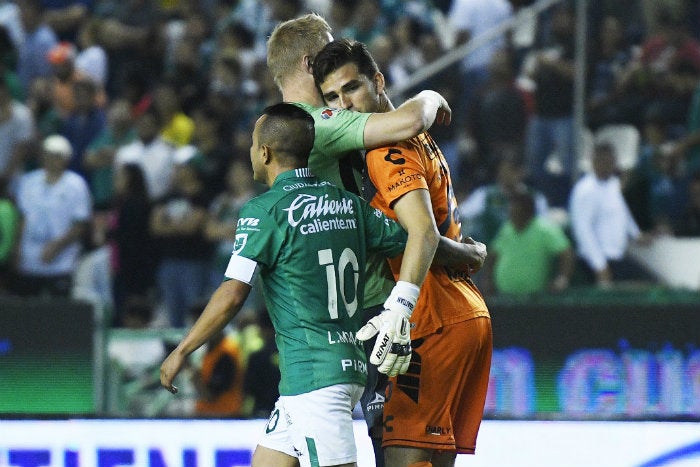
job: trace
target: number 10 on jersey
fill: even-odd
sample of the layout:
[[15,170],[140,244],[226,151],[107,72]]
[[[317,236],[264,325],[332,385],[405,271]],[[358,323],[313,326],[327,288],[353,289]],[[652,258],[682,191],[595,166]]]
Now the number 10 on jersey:
[[[356,311],[358,306],[357,289],[359,280],[359,263],[355,252],[349,248],[345,248],[341,254],[336,267],[331,249],[318,250],[318,258],[320,266],[325,266],[327,283],[328,301],[328,310],[332,319],[338,319],[338,295],[337,291],[340,290],[341,298],[350,317],[352,317]],[[346,277],[345,271],[347,267],[352,267],[352,287],[353,293],[351,302],[347,302],[345,285]]]

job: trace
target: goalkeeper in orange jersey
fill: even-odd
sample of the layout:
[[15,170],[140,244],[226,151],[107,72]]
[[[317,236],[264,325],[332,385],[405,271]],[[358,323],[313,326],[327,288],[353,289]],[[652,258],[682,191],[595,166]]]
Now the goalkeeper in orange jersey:
[[[481,294],[466,272],[446,266],[431,266],[433,246],[425,241],[436,233],[460,241],[460,225],[456,215],[457,208],[448,167],[440,150],[428,133],[422,133],[408,140],[368,151],[366,157],[368,174],[376,194],[367,197],[373,205],[401,223],[409,234],[404,256],[389,261],[394,276],[407,269],[402,262],[411,261],[417,284],[423,283],[414,310],[403,310],[410,318],[413,353],[407,373],[391,379],[384,408],[384,426],[383,441],[386,465],[414,467],[453,466],[458,453],[474,454],[488,385],[492,347],[492,336],[489,312]],[[385,92],[385,81],[364,44],[348,40],[330,42],[314,59],[313,68],[315,80],[328,106],[361,112],[387,112],[394,109]],[[360,339],[370,339],[381,327],[378,316],[357,332]],[[485,258],[485,245],[473,242],[482,249]]]

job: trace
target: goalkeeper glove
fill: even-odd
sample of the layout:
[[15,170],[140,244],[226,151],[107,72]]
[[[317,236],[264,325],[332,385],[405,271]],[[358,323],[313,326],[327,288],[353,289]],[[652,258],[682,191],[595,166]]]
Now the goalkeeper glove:
[[370,363],[378,366],[378,371],[389,376],[394,376],[407,372],[411,357],[410,328],[409,321],[419,294],[419,287],[406,281],[398,281],[384,305],[385,311],[374,317],[356,333],[356,337],[363,342],[377,335],[376,341],[370,357]]

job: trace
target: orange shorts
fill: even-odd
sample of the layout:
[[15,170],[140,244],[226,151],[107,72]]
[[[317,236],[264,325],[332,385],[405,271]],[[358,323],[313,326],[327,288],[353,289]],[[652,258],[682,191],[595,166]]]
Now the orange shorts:
[[492,339],[491,320],[485,316],[446,326],[436,333],[415,341],[411,363],[407,373],[390,379],[384,410],[383,446],[403,446],[437,450],[448,450],[463,454],[475,453],[477,435],[481,423],[488,385],[492,352]]

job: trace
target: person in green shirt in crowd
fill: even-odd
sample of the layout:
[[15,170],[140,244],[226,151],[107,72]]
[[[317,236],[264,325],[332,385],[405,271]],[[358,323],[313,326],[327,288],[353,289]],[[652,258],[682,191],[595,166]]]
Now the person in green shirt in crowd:
[[7,183],[5,179],[0,178],[0,291],[6,288],[13,263],[15,250],[18,238],[20,216],[17,208],[7,192]]
[[534,196],[527,188],[522,187],[511,194],[509,201],[509,219],[499,230],[491,245],[491,254],[487,261],[484,273],[491,279],[496,292],[510,294],[528,294],[546,292],[561,292],[568,287],[574,270],[575,258],[569,239],[561,228],[540,216],[536,216]]

